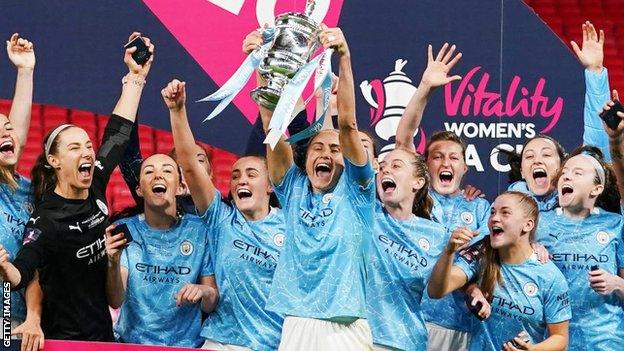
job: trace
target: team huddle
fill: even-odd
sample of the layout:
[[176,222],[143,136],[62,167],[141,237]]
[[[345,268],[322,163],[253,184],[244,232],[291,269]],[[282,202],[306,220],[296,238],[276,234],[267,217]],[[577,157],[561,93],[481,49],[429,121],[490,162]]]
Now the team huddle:
[[[467,171],[464,142],[454,132],[438,132],[429,137],[424,155],[416,153],[414,138],[428,101],[437,88],[462,79],[450,72],[462,57],[454,45],[444,44],[436,54],[429,44],[427,66],[398,126],[395,149],[378,158],[373,137],[357,129],[354,85],[349,48],[341,29],[322,26],[319,35],[322,46],[336,50],[338,69],[323,130],[291,146],[284,137],[262,155],[244,155],[233,164],[228,197],[216,190],[207,152],[195,142],[186,111],[187,83],[175,78],[160,91],[169,113],[175,148],[170,154],[141,155],[136,120],[140,98],[155,57],[149,37],[140,37],[151,54],[141,65],[132,57],[137,48],[127,48],[123,59],[130,72],[122,78],[122,90],[97,153],[86,131],[73,124],[60,125],[49,132],[29,180],[15,171],[29,129],[35,60],[33,44],[15,34],[7,42],[7,52],[18,73],[10,116],[0,115],[0,204],[5,222],[0,237],[0,276],[12,286],[11,332],[22,338],[22,350],[39,350],[46,339],[87,340],[225,350],[624,350],[624,249],[621,198],[624,193],[624,123],[607,126],[599,118],[618,103],[617,91],[611,95],[603,62],[604,35],[586,21],[582,46],[572,45],[586,72],[583,145],[568,154],[556,140],[542,134],[526,141],[521,153],[507,152],[512,167],[509,189],[488,203],[475,188],[461,184]],[[120,213],[110,214],[105,195],[111,173],[119,165],[137,205]],[[248,55],[265,43],[261,31],[253,31],[243,41],[243,51]],[[261,134],[267,131],[274,112],[259,105]],[[115,324],[108,307],[120,310]],[[257,74],[259,87],[266,82]]]

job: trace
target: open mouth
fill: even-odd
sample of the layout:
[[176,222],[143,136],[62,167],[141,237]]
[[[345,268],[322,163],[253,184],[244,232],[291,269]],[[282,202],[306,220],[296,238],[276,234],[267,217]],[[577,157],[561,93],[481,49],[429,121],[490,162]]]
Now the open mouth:
[[541,168],[537,168],[535,169],[534,169],[532,174],[535,181],[538,186],[542,186],[546,185],[547,181],[547,173],[545,169]]
[[87,162],[79,165],[78,170],[81,175],[86,178],[90,177],[91,173],[92,166],[93,164],[89,162]]
[[567,185],[563,185],[561,189],[561,195],[565,196],[566,195],[572,194],[574,190],[573,189],[571,186],[566,184]]
[[167,188],[164,184],[154,184],[152,188],[152,192],[155,194],[163,194],[166,192]]
[[492,232],[491,234],[493,237],[497,237],[503,234],[504,231],[503,230],[500,226],[494,226],[492,228]]
[[381,186],[384,193],[387,192],[391,192],[395,190],[396,188],[396,183],[391,179],[387,178],[383,178],[381,181]]
[[8,156],[12,156],[14,153],[14,145],[12,141],[8,140],[0,144],[0,153],[1,153]]
[[239,198],[240,199],[247,199],[252,197],[252,192],[247,189],[243,188],[237,190],[237,195]]
[[443,185],[444,184],[449,184],[452,182],[453,178],[453,173],[449,171],[443,171],[439,173],[439,178]]
[[326,163],[318,163],[314,168],[316,176],[321,178],[330,176],[332,168],[331,168],[330,164]]

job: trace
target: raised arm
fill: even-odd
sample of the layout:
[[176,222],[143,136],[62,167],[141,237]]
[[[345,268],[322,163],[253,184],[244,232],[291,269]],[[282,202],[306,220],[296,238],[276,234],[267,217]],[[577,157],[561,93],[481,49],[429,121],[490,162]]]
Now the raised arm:
[[18,33],[14,33],[7,42],[7,53],[10,60],[15,66],[17,70],[17,75],[14,95],[9,115],[9,119],[15,130],[21,145],[25,145],[31,118],[31,113],[33,94],[33,73],[35,65],[35,56],[33,44],[25,38],[19,38]]
[[572,47],[580,62],[586,68],[584,73],[586,89],[584,99],[584,120],[583,145],[594,145],[600,148],[604,155],[607,162],[611,161],[608,138],[602,127],[602,122],[598,114],[605,102],[610,99],[610,94],[607,70],[603,67],[604,54],[603,50],[605,38],[604,32],[601,30],[597,33],[593,25],[588,21],[582,24],[583,40],[581,49],[575,41],[571,41]]
[[403,148],[415,151],[415,147],[413,139],[415,133],[419,128],[426,105],[433,91],[439,87],[454,81],[462,79],[460,75],[448,76],[450,71],[462,57],[462,53],[458,53],[453,57],[456,46],[445,43],[434,60],[432,45],[428,45],[428,62],[418,87],[405,109],[398,126],[396,136],[396,148]]
[[338,123],[340,146],[344,157],[357,165],[363,165],[369,161],[358,131],[355,110],[355,95],[354,82],[351,65],[350,52],[345,38],[340,28],[328,28],[324,23],[321,27],[320,40],[325,48],[333,48],[338,55],[339,67],[337,97]]
[[186,99],[185,82],[175,79],[160,91],[165,103],[169,109],[171,125],[177,157],[177,161],[183,172],[195,205],[199,214],[203,214],[210,206],[215,196],[215,187],[209,175],[206,171],[205,167],[201,165],[197,158],[197,147],[188,121],[185,103]]
[[434,267],[428,282],[428,293],[431,298],[438,299],[462,287],[468,282],[469,278],[462,270],[453,264],[456,253],[466,247],[475,235],[475,233],[464,227],[459,227],[453,231],[445,249],[440,256]]
[[[618,191],[621,198],[624,198],[624,122],[624,113],[618,111],[617,116],[622,119],[619,124],[616,130],[611,130],[603,121],[602,123],[604,132],[608,135],[610,153],[612,161],[612,165],[616,178]],[[603,111],[609,111],[614,104],[614,101],[619,100],[618,94],[617,90],[613,90],[612,100],[607,101],[603,107]]]
[[[126,49],[124,55],[124,61],[130,71],[123,79],[122,93],[113,111],[114,114],[122,117],[133,122],[135,121],[139,103],[144,85],[145,85],[147,76],[151,67],[154,57],[154,46],[147,37],[142,37],[152,54],[149,60],[142,65],[137,64],[132,57],[132,53],[136,52],[136,47]],[[141,34],[135,31],[129,38],[129,42]]]

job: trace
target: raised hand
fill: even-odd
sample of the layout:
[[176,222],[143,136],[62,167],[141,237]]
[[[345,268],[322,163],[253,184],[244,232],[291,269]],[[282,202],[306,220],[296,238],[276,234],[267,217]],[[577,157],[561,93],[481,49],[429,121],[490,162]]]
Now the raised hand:
[[116,226],[115,225],[111,225],[106,228],[105,233],[105,247],[106,253],[108,257],[109,262],[115,263],[119,263],[122,251],[126,244],[127,240],[123,232],[113,235],[112,232]]
[[476,231],[474,232],[465,227],[457,227],[452,233],[451,237],[450,237],[446,247],[446,252],[450,254],[457,252],[467,247],[469,243],[473,238],[477,236],[478,232]]
[[[146,77],[150,69],[154,59],[154,46],[149,38],[142,36],[146,46],[147,46],[149,51],[152,55],[150,56],[149,60],[142,65],[140,65],[132,58],[132,54],[138,49],[136,47],[132,47],[125,50],[124,57],[124,61],[129,69],[130,73]],[[128,42],[132,41],[132,40],[138,36],[141,36],[141,33],[137,32],[133,32],[129,37]]]
[[346,40],[342,31],[340,28],[329,28],[324,24],[320,24],[321,31],[319,35],[320,41],[324,48],[332,48],[336,51],[339,56],[349,56],[350,54],[348,46]]
[[593,71],[600,72],[603,67],[604,54],[603,49],[605,37],[603,30],[600,30],[598,35],[592,23],[588,21],[582,24],[583,40],[581,49],[575,41],[571,41],[572,47],[579,60],[585,68]]
[[461,76],[457,75],[450,76],[448,75],[450,71],[462,57],[462,53],[457,53],[454,57],[453,55],[456,49],[455,44],[449,47],[449,43],[445,43],[440,50],[434,60],[432,45],[428,44],[428,63],[421,79],[421,86],[425,86],[431,88],[436,88],[461,79]]
[[20,38],[18,33],[14,33],[11,37],[6,43],[8,56],[11,62],[15,65],[17,69],[33,69],[36,63],[33,43],[24,38]]
[[180,111],[185,105],[186,97],[185,86],[185,82],[174,79],[167,86],[161,90],[161,94],[165,103],[170,110],[176,111]]

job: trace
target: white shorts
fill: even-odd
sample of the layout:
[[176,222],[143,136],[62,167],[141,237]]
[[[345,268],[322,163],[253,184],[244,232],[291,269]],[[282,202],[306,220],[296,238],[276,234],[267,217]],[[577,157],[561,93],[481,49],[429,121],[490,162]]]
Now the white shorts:
[[468,351],[470,343],[470,333],[448,329],[432,323],[425,323],[428,331],[428,344],[427,351]]
[[251,349],[246,347],[236,345],[224,344],[217,341],[206,339],[205,343],[202,345],[201,349],[213,350],[218,351],[251,351]]
[[372,350],[372,335],[368,324],[366,320],[360,319],[350,323],[342,323],[310,318],[287,316],[284,321],[279,349],[281,351],[301,350],[302,351],[319,351],[334,350],[349,351]]

